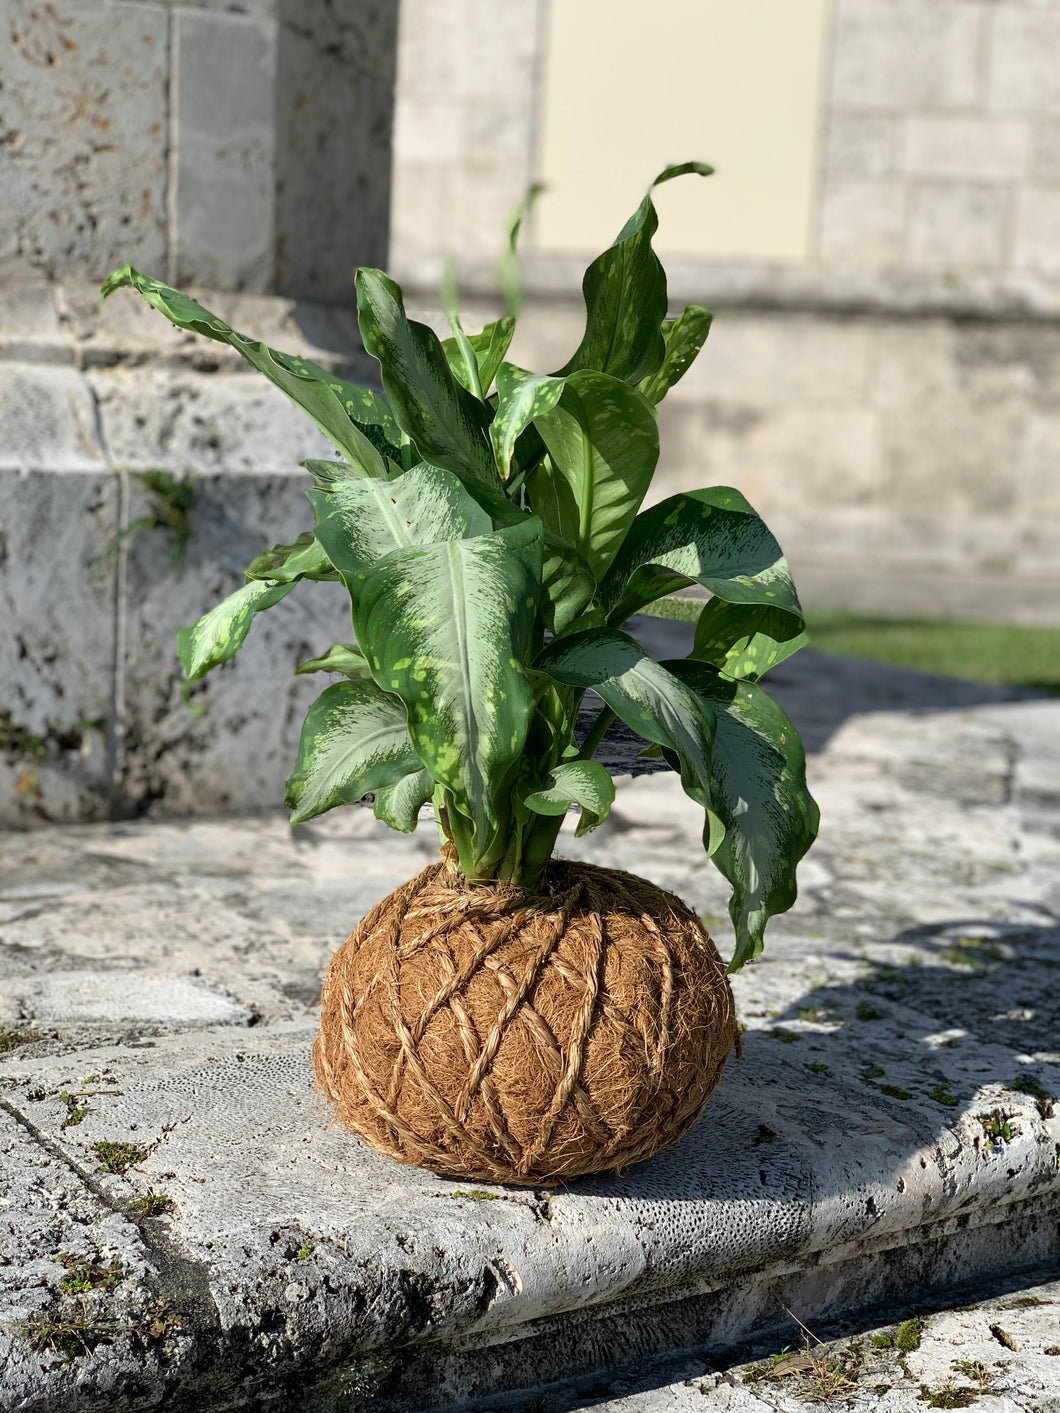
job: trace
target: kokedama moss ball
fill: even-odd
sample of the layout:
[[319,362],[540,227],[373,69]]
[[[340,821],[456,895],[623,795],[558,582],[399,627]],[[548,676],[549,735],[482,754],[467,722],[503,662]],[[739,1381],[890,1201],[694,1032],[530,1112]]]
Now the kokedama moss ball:
[[314,1061],[318,1082],[344,1124],[393,1159],[461,1178],[538,1185],[637,1163],[685,1133],[713,1091],[738,1038],[732,994],[716,949],[694,914],[678,898],[631,874],[553,859],[537,894],[502,884],[471,884],[445,861],[430,867],[374,907],[332,960],[325,983]]

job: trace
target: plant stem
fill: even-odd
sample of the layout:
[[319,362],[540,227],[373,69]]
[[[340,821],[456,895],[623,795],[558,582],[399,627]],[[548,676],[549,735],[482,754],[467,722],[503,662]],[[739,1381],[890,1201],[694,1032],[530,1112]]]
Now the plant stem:
[[596,718],[585,739],[578,753],[577,759],[584,760],[591,759],[610,725],[616,720],[616,713],[609,708],[604,707]]

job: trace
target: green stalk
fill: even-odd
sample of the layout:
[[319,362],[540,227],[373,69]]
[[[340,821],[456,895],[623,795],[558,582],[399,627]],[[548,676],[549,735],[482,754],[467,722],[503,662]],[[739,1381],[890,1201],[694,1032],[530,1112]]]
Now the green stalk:
[[609,708],[604,707],[595,720],[578,753],[577,759],[586,760],[591,759],[602,740],[607,730],[616,718],[616,713]]

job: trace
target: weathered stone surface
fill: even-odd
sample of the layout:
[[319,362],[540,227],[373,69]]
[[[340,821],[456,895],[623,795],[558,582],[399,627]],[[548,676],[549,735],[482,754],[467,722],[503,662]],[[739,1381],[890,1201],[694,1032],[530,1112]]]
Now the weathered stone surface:
[[0,816],[8,825],[105,817],[109,802],[109,755],[107,733],[113,706],[115,565],[97,563],[118,523],[117,479],[94,471],[0,471],[0,620],[5,626],[0,637]]
[[0,470],[47,472],[103,470],[106,464],[92,392],[82,376],[73,370],[26,362],[5,363],[0,388],[0,424],[4,428],[0,447]]
[[[118,771],[118,789],[124,810],[175,813],[270,806],[282,799],[283,783],[292,770],[305,711],[327,683],[316,675],[294,677],[296,664],[350,637],[349,599],[339,584],[304,582],[271,610],[258,616],[237,658],[194,689],[191,709],[183,696],[183,671],[176,656],[176,630],[191,623],[243,583],[243,568],[269,545],[288,542],[313,522],[304,494],[306,477],[296,474],[198,477],[189,518],[189,540],[182,564],[173,567],[168,534],[154,530],[130,540],[126,570],[123,657],[124,732]],[[138,487],[131,504],[131,519],[144,507],[145,497]]]
[[978,54],[984,17],[979,7],[964,0],[945,0],[926,8],[911,0],[841,0],[833,43],[833,101],[850,108],[903,109],[914,107],[969,108],[980,98],[981,68]]
[[[537,1391],[540,1402],[557,1413],[590,1405],[598,1413],[782,1413],[804,1413],[808,1403],[840,1402],[847,1407],[869,1407],[892,1413],[920,1413],[927,1407],[973,1407],[985,1396],[993,1401],[983,1406],[1021,1413],[1054,1413],[1060,1406],[1056,1360],[1060,1352],[1060,1283],[1052,1281],[1027,1290],[937,1313],[925,1304],[904,1307],[890,1325],[846,1324],[845,1337],[820,1339],[792,1322],[788,1338],[760,1349],[754,1362],[733,1366],[703,1356],[658,1363],[632,1377],[610,1377],[594,1382],[592,1404],[587,1404],[585,1386],[561,1382]],[[491,1400],[478,1406],[482,1413],[512,1407],[512,1401]]]
[[[824,1337],[882,1300],[904,1314],[930,1294],[1057,1259],[1060,1001],[1050,980],[1060,959],[1057,703],[807,655],[776,670],[774,687],[816,751],[809,774],[822,808],[822,836],[803,867],[797,906],[772,924],[765,957],[735,977],[745,1055],[683,1142],[623,1176],[581,1180],[551,1194],[490,1188],[487,1201],[448,1180],[393,1165],[331,1127],[311,1099],[309,1058],[314,996],[325,957],[363,910],[434,853],[432,831],[394,837],[362,810],[338,813],[291,832],[279,817],[90,826],[5,837],[0,885],[0,971],[26,993],[65,971],[157,978],[201,974],[259,1017],[259,1024],[175,1030],[156,1018],[44,1023],[0,1060],[7,1110],[115,1210],[149,1186],[175,1203],[152,1250],[192,1295],[182,1310],[197,1338],[171,1344],[164,1374],[133,1346],[97,1347],[95,1360],[56,1361],[46,1383],[24,1358],[6,1366],[0,1384],[19,1408],[106,1407],[104,1388],[130,1368],[143,1380],[129,1407],[171,1402],[192,1386],[205,1410],[248,1397],[322,1413],[342,1397],[376,1395],[399,1410],[458,1405],[508,1389],[519,1404],[541,1380],[586,1375],[554,1396],[557,1409],[576,1405],[603,1374],[680,1346],[703,1348],[699,1362],[635,1387],[636,1398],[695,1374],[722,1398],[781,1396],[789,1384],[713,1385],[745,1338],[796,1344],[784,1306]],[[639,871],[688,898],[726,948],[725,884],[701,855],[699,812],[666,774],[626,784],[606,825],[562,851]],[[945,1341],[960,1336],[981,1360],[982,1318],[958,1311],[926,1339],[907,1379],[887,1364],[891,1406],[946,1383]],[[96,1144],[130,1142],[147,1151],[121,1176],[101,1172]],[[680,650],[683,626],[659,624],[655,651]],[[890,1355],[864,1358],[866,1397]],[[1012,1336],[1044,1361],[1028,1324]],[[1011,1332],[1019,1305],[987,1319]],[[996,1373],[998,1391],[1021,1387],[1009,1368]],[[88,1110],[72,1125],[67,1094]]]
[[177,261],[174,275],[178,283],[194,280],[215,288],[264,290],[272,286],[274,258],[273,193],[275,178],[274,86],[277,61],[276,23],[268,19],[211,10],[177,10],[174,16],[177,78],[176,119],[180,134],[175,173]]
[[96,271],[99,278],[127,258],[157,269],[165,258],[168,42],[165,11],[149,4],[109,4],[72,0],[40,5],[1,0],[0,25],[4,34],[4,114],[0,121],[0,178],[5,196],[0,210],[0,265],[27,266],[53,274],[64,270]]
[[135,972],[116,970],[97,971],[82,970],[59,972],[30,979],[0,981],[0,1021],[6,1024],[31,1026],[52,1024],[127,1023],[182,1025],[246,1024],[253,1014],[248,1008],[236,1006],[219,991],[183,976],[142,976]]
[[982,183],[920,183],[911,193],[908,212],[907,255],[911,262],[930,266],[994,268],[1004,261],[1008,233],[1012,219],[1010,210],[1013,200],[1008,194]]
[[277,0],[278,44],[274,109],[276,117],[275,287],[280,293],[350,308],[355,304],[354,274],[358,265],[383,266],[387,261],[391,198],[392,133],[399,7],[390,0],[360,0],[350,5],[337,5],[328,0]]

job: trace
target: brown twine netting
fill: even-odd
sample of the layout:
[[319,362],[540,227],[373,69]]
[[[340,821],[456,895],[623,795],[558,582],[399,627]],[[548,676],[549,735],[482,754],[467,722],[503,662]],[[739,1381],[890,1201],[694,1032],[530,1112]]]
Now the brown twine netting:
[[332,959],[325,982],[314,1059],[317,1081],[345,1125],[389,1157],[455,1176],[537,1185],[637,1163],[684,1134],[714,1090],[730,1053],[739,1044],[732,994],[716,949],[696,917],[678,898],[627,872],[553,859],[537,893],[497,883],[471,884],[445,860],[427,868],[376,906]]

